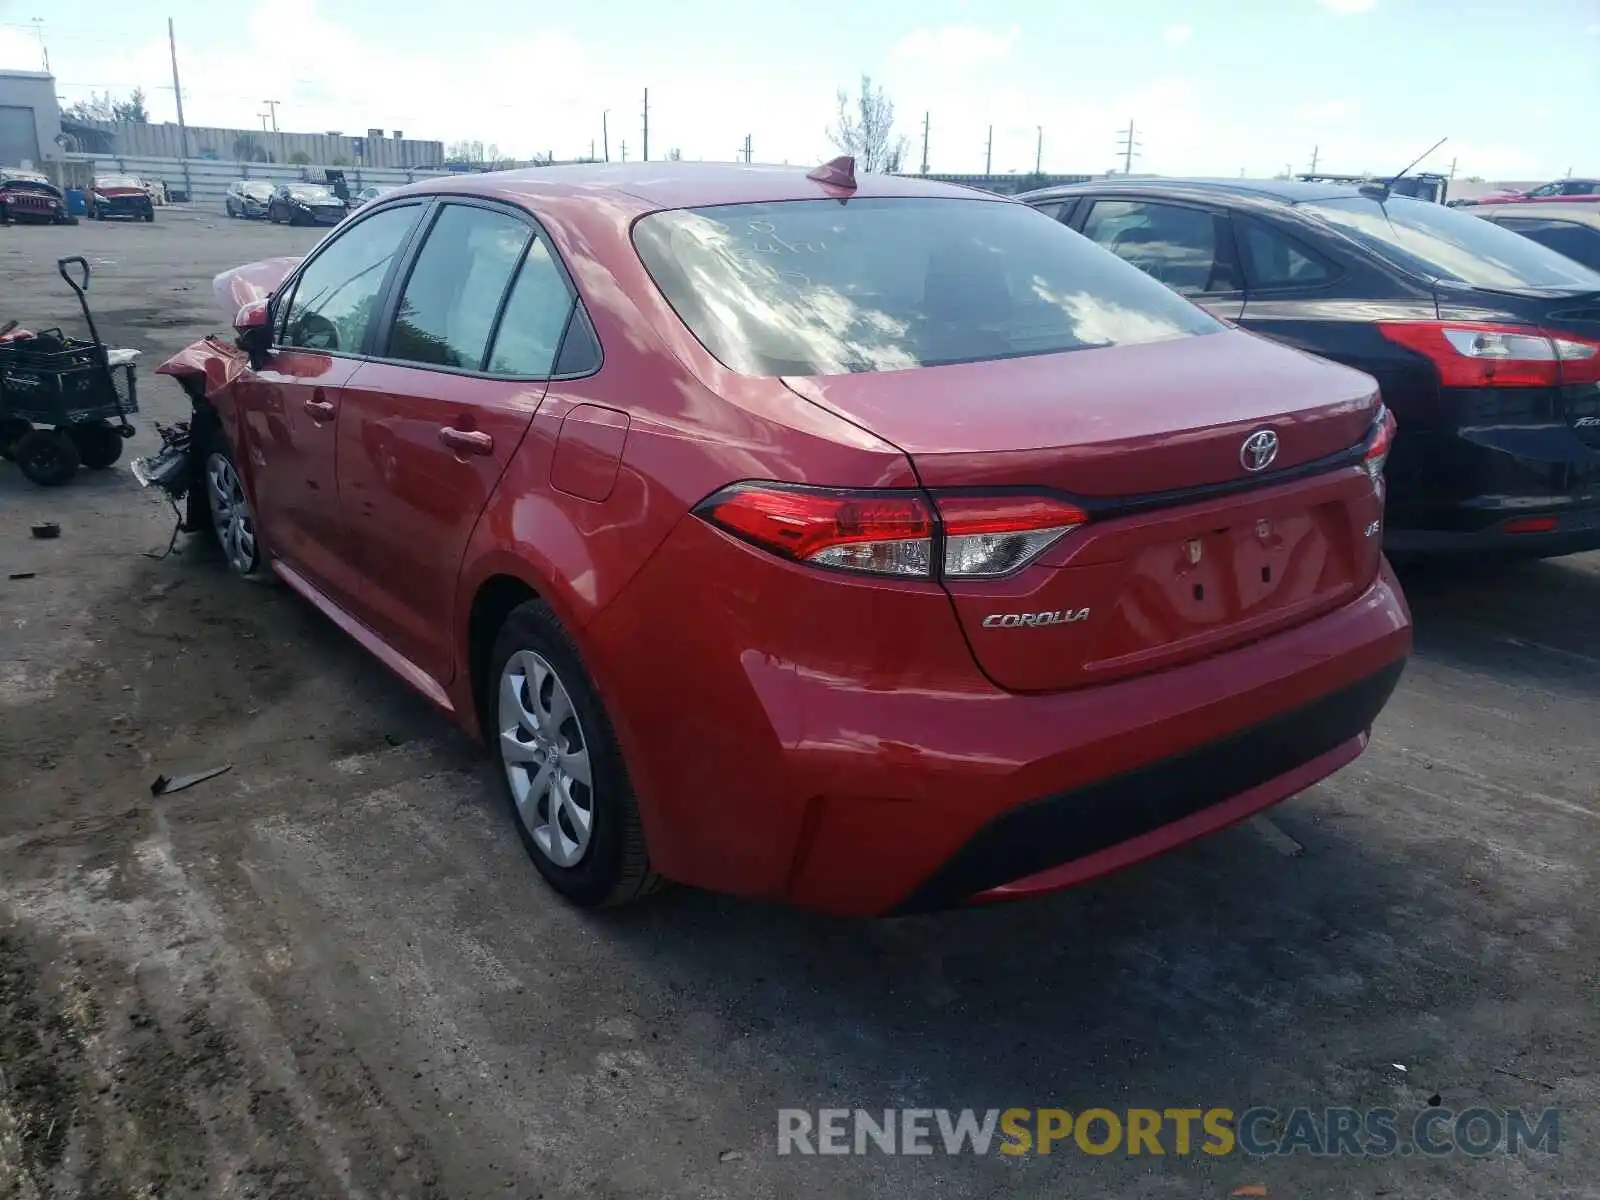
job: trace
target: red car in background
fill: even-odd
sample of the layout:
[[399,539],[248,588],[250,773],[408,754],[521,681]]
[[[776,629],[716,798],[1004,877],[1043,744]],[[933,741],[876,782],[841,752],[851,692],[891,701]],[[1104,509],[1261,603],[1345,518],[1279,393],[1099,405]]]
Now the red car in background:
[[1600,180],[1568,178],[1551,182],[1526,191],[1502,191],[1488,193],[1466,202],[1472,205],[1565,202],[1600,203]]
[[617,904],[669,880],[855,914],[902,912],[1048,892],[1158,853],[1296,793],[1359,755],[1411,645],[1409,611],[1381,555],[1382,467],[1393,429],[1370,378],[1230,328],[1086,239],[1014,201],[923,180],[856,175],[843,159],[817,171],[666,163],[558,168],[418,182],[366,205],[301,261],[277,259],[218,277],[219,294],[238,311],[237,347],[211,338],[166,363],[195,401],[196,486],[233,570],[280,577],[492,750],[523,842],[548,884],[580,905]]
[[89,218],[100,220],[122,217],[142,220],[148,222],[154,222],[154,204],[144,182],[134,175],[104,175],[95,177],[86,199],[86,213]]

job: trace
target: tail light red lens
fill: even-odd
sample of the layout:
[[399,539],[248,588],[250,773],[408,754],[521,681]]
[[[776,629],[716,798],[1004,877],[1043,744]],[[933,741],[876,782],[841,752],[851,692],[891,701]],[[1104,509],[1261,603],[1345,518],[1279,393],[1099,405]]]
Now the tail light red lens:
[[1439,371],[1441,386],[1455,388],[1517,387],[1547,387],[1600,382],[1600,343],[1529,327],[1466,322],[1379,322],[1377,328],[1384,337],[1427,357]]
[[1386,406],[1381,406],[1363,456],[1363,464],[1375,488],[1381,496],[1383,488],[1383,471],[1393,443],[1397,422]]
[[[1003,576],[1026,565],[1066,533],[1088,520],[1082,509],[1051,497],[1006,495],[994,496],[947,495],[936,497],[936,513],[921,493],[902,491],[851,491],[805,488],[769,483],[736,484],[710,497],[695,509],[698,516],[749,542],[788,559],[860,573],[930,579],[935,577],[978,578]],[[942,540],[944,551],[936,572],[935,541]]]

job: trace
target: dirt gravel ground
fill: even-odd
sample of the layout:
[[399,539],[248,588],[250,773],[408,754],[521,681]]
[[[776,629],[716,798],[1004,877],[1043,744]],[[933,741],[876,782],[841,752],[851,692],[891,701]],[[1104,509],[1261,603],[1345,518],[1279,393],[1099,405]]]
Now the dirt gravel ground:
[[[1600,953],[1595,871],[1600,824],[1600,554],[1530,565],[1407,573],[1418,651],[1366,754],[1355,766],[1254,822],[1111,879],[1042,902],[894,921],[846,922],[676,889],[637,909],[595,917],[554,903],[525,859],[475,749],[287,590],[235,584],[198,542],[161,561],[172,514],[121,467],[43,492],[0,463],[0,1197],[1163,1197],[1596,1197]],[[1560,1154],[1373,1158],[1087,1155],[1068,1143],[1046,1157],[779,1157],[779,1107],[1391,1107],[1406,1118],[1436,1096],[1448,1108],[1560,1108]],[[305,249],[318,234],[165,210],[154,224],[0,229],[0,315],[74,327],[75,305],[53,270],[57,255],[82,252],[96,264],[92,298],[108,339],[145,351],[139,453],[154,446],[149,420],[183,417],[187,402],[151,370],[166,354],[222,324],[210,309],[210,276],[241,261]],[[152,779],[227,763],[232,771],[191,790],[153,800]],[[28,525],[45,516],[63,524],[60,541],[30,540]]]

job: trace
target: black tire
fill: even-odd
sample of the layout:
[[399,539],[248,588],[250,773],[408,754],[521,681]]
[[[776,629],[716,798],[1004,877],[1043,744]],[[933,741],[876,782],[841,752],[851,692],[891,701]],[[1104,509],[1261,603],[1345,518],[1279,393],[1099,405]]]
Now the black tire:
[[124,439],[118,429],[105,420],[72,426],[69,433],[77,449],[83,466],[95,470],[107,469],[117,462],[122,453]]
[[154,217],[153,208],[145,211],[143,218],[146,223],[153,223]]
[[58,486],[66,484],[74,477],[79,465],[79,454],[71,438],[65,434],[54,430],[34,429],[17,441],[14,448],[16,462],[26,478],[41,486]]
[[19,418],[0,419],[0,459],[15,461],[15,444],[24,436],[34,429],[29,421]]
[[[612,907],[644,898],[659,887],[662,879],[652,870],[633,789],[609,718],[583,664],[576,646],[545,602],[528,601],[511,612],[497,636],[481,691],[484,733],[499,766],[499,782],[525,850],[546,882],[569,901],[587,908]],[[534,652],[548,663],[569,696],[578,734],[588,753],[591,787],[586,789],[592,815],[592,828],[584,855],[572,866],[558,865],[539,845],[518,807],[510,782],[500,735],[500,690],[502,676],[513,656],[525,651]]]
[[[243,478],[232,450],[220,431],[213,431],[203,448],[199,484],[205,496],[205,507],[214,541],[230,571],[238,577],[250,582],[269,582],[273,576],[260,540],[254,516],[253,502],[243,488]],[[234,545],[223,523],[213,477],[214,459],[224,462],[238,484],[238,495],[243,498],[249,533],[249,548]]]

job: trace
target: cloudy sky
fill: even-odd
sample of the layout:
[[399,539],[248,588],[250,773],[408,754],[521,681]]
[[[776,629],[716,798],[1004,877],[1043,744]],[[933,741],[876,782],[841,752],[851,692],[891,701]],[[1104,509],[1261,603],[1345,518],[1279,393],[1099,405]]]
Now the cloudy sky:
[[918,165],[924,112],[931,116],[929,164],[934,171],[982,171],[991,124],[994,170],[1031,170],[1041,126],[1045,171],[1099,173],[1117,162],[1117,130],[1133,118],[1142,152],[1134,168],[1160,173],[1265,174],[1306,167],[1315,146],[1325,171],[1397,170],[1443,135],[1451,140],[1425,167],[1516,180],[1600,171],[1593,115],[1600,110],[1600,0],[1100,0],[969,3],[965,0],[813,0],[809,3],[627,0],[550,7],[502,0],[399,6],[388,0],[266,0],[231,5],[173,0],[149,17],[124,0],[0,0],[0,67],[39,68],[41,52],[32,17],[38,16],[60,93],[70,102],[95,91],[145,89],[155,121],[175,119],[164,14],[175,17],[186,115],[191,124],[259,128],[264,99],[276,99],[281,129],[359,133],[372,126],[445,141],[477,139],[518,157],[587,155],[608,109],[612,156],[639,157],[642,89],[650,87],[652,157],[676,146],[687,159],[731,159],[750,133],[756,161],[813,162],[828,156],[835,92],[869,72],[890,94]]

